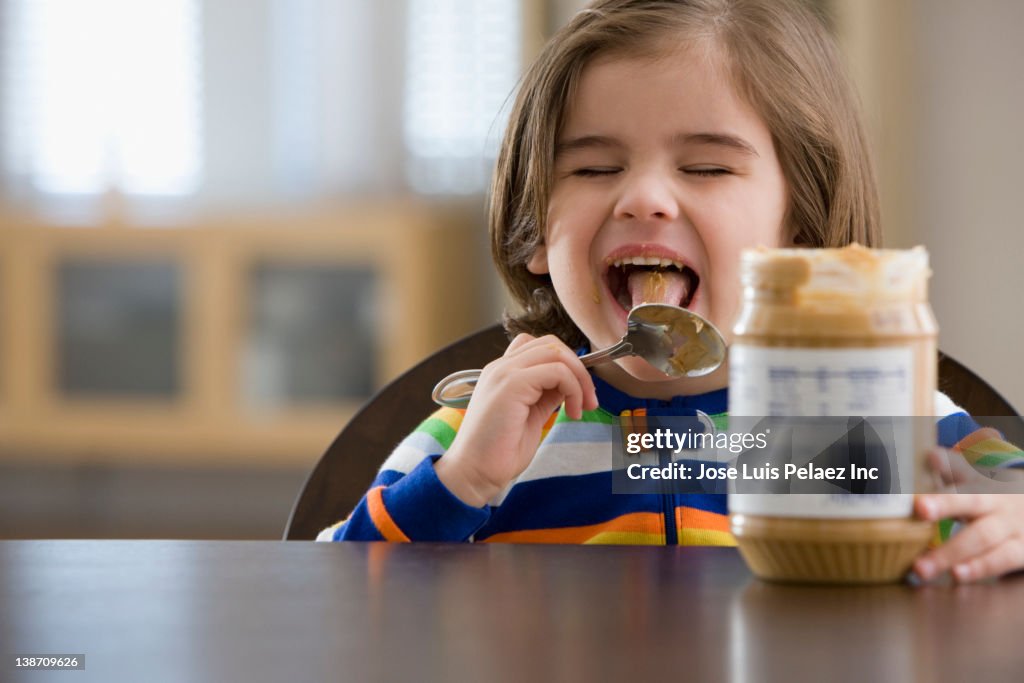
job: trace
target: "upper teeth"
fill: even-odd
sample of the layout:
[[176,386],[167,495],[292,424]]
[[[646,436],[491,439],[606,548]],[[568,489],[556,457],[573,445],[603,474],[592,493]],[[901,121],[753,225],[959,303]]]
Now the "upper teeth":
[[664,267],[673,266],[680,270],[684,267],[682,263],[671,259],[648,256],[635,256],[615,260],[612,262],[613,266],[618,267],[623,265],[656,266]]

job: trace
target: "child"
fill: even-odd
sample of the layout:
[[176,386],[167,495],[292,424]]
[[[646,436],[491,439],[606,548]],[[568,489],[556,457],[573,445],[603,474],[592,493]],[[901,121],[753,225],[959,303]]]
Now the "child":
[[[608,347],[624,334],[627,311],[644,296],[654,272],[664,283],[661,300],[698,311],[729,338],[739,305],[739,253],[754,246],[879,244],[878,206],[865,138],[834,44],[819,20],[801,4],[776,0],[602,0],[582,11],[549,42],[522,82],[495,171],[490,212],[493,257],[522,312],[505,320],[509,333],[518,333],[503,356],[486,366],[467,410],[441,409],[401,443],[384,464],[370,491],[346,520],[322,532],[318,540],[411,540],[732,545],[724,495],[613,495],[607,450],[614,420],[649,415],[725,415],[727,368],[699,378],[669,379],[636,357],[585,370],[576,351]],[[955,515],[974,520],[954,540],[920,558],[915,568],[926,579],[955,565],[957,579],[972,580],[1024,566],[1024,504],[1018,496],[935,495],[919,497],[917,512],[930,520]],[[940,396],[941,415],[959,410]],[[966,435],[960,432],[947,438],[950,447]]]

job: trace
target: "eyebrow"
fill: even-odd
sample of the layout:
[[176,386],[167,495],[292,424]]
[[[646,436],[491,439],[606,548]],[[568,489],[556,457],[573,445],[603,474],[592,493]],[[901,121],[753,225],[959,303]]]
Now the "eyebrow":
[[[673,137],[673,143],[678,144],[701,145],[715,145],[727,147],[755,157],[759,157],[758,151],[751,144],[739,137],[724,133],[710,132],[679,134]],[[556,142],[555,151],[555,157],[573,151],[584,149],[623,147],[622,143],[615,138],[601,135],[586,135]]]
[[582,149],[620,147],[624,145],[616,139],[611,137],[599,135],[587,135],[556,142],[555,148],[555,158],[565,153]]
[[728,147],[734,149],[751,156],[760,157],[754,146],[741,138],[730,134],[712,132],[703,132],[705,133],[683,134],[676,136],[675,142],[681,142],[685,144],[693,144],[716,145]]

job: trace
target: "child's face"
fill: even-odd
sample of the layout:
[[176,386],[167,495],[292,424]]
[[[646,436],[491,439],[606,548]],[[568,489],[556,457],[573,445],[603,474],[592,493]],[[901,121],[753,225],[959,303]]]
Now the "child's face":
[[[598,59],[585,68],[559,137],[544,241],[527,266],[533,274],[549,273],[559,300],[595,350],[613,344],[625,333],[627,312],[636,301],[657,299],[690,308],[711,321],[728,339],[740,304],[739,255],[744,247],[780,245],[788,190],[768,128],[753,109],[737,95],[727,75],[704,52],[679,52],[660,59]],[[661,381],[666,377],[635,357],[618,362],[634,379]],[[619,263],[640,257],[662,258],[658,266]],[[661,270],[663,275],[651,278],[650,270]]]

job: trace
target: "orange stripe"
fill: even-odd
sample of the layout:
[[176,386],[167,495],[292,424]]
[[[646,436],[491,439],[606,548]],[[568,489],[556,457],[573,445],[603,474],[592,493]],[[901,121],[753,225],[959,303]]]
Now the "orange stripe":
[[678,529],[702,529],[730,533],[730,527],[729,520],[727,515],[690,507],[681,506],[676,508],[676,523]]
[[542,442],[546,437],[548,433],[552,428],[560,414],[564,404],[560,409],[555,411],[542,426],[541,437]]
[[630,513],[602,523],[584,526],[514,531],[499,533],[484,539],[484,542],[529,543],[553,543],[576,544],[584,543],[598,534],[606,532],[627,532],[660,534],[664,543],[664,528],[662,522],[662,516],[658,513]]
[[458,431],[467,409],[459,409],[447,407],[442,407],[431,416],[442,421],[454,430]]
[[645,408],[638,408],[633,410],[633,430],[642,434],[648,432],[647,409]]
[[974,445],[986,439],[990,439],[1001,440],[999,432],[993,428],[983,427],[969,434],[954,446],[955,449],[963,451],[969,449]]
[[619,417],[621,428],[622,447],[625,454],[630,454],[629,447],[629,436],[633,430],[632,412],[629,410],[624,410],[620,413]]
[[367,502],[369,513],[374,524],[385,540],[393,542],[409,542],[410,540],[392,519],[383,502],[382,493],[384,486],[378,486],[370,490],[367,494]]

